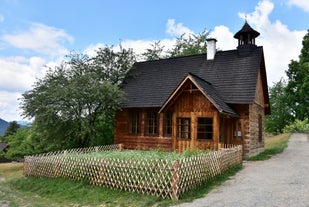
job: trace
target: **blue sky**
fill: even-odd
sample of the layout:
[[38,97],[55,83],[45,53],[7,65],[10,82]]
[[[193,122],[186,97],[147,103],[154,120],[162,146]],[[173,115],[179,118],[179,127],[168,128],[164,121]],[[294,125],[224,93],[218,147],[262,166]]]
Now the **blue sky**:
[[184,33],[196,34],[206,29],[210,31],[210,35],[218,40],[217,47],[222,50],[233,49],[237,46],[237,41],[233,39],[233,35],[243,26],[245,17],[250,25],[261,33],[256,44],[264,46],[268,82],[270,86],[285,76],[285,72],[291,59],[297,59],[301,46],[302,39],[309,27],[309,0],[219,0],[213,1],[197,0],[193,1],[175,0],[158,0],[154,1],[138,0],[108,0],[0,0],[0,117],[8,121],[21,120],[17,99],[26,91],[30,90],[36,78],[42,78],[46,70],[43,65],[53,66],[58,65],[71,50],[91,54],[97,48],[105,44],[117,46],[121,40],[123,47],[131,47],[138,53],[143,51],[154,41],[161,40],[167,49],[173,45],[176,37]]

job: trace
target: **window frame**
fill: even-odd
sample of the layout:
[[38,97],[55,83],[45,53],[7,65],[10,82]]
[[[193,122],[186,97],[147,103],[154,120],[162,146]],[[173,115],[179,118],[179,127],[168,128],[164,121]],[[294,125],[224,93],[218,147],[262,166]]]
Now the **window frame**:
[[139,135],[141,132],[141,113],[137,111],[135,111],[130,113],[129,128],[129,134],[134,135]]
[[158,113],[153,111],[149,111],[145,113],[145,125],[144,127],[145,135],[150,136],[157,136],[159,129],[158,131],[159,126],[158,121]]
[[[197,138],[198,140],[213,141],[213,137],[214,129],[213,130],[214,122],[214,118],[212,117],[198,117],[197,120]],[[203,119],[207,119],[206,123],[201,123],[202,118]],[[207,122],[211,120],[211,124]],[[209,138],[209,134],[210,136],[212,138]],[[211,129],[211,131],[208,130]],[[206,137],[201,137],[204,136]],[[202,129],[204,130],[201,130]]]
[[168,137],[172,137],[173,129],[173,113],[169,112],[168,112],[164,114],[163,127],[164,127],[163,130],[163,135]]
[[178,117],[177,120],[177,135],[176,135],[178,140],[191,140],[191,118],[189,117]]
[[241,120],[237,120],[233,122],[233,139],[235,140],[239,139],[237,140],[242,140],[242,127]]

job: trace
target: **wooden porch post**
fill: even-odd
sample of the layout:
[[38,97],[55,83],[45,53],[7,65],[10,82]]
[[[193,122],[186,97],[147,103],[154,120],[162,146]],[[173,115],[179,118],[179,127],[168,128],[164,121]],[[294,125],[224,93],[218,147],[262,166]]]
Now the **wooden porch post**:
[[164,113],[159,113],[159,118],[158,123],[159,121],[158,127],[159,125],[158,131],[159,137],[163,137],[164,133]]
[[213,137],[214,145],[215,149],[218,149],[219,145],[218,147],[219,143],[219,138],[220,122],[219,113],[217,110],[214,114],[213,121]]
[[174,112],[172,116],[172,137],[173,141],[172,143],[173,147],[173,151],[175,151],[177,146],[177,119],[176,121],[177,117],[177,114]]

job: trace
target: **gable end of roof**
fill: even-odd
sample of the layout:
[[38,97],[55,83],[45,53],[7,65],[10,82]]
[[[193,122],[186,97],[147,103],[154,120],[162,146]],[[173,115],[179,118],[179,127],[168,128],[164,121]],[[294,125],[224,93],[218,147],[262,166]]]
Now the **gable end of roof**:
[[183,79],[179,85],[178,86],[164,103],[159,111],[160,114],[167,106],[186,82],[188,80],[190,80],[199,90],[215,107],[220,113],[223,113],[228,114],[232,116],[238,116],[238,114],[232,109],[223,101],[209,82],[197,76],[192,73],[188,73]]

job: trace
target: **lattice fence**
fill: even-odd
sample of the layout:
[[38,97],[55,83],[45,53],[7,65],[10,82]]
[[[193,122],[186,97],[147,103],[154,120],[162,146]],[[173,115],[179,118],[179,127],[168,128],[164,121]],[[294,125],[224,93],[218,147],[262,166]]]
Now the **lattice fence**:
[[78,157],[70,156],[73,153],[80,153],[95,152],[108,149],[111,150],[122,149],[122,145],[114,145],[109,147],[95,147],[90,149],[65,151],[25,157],[24,168],[24,172],[25,176],[31,176],[57,178],[58,177],[69,178],[75,180],[85,180],[94,185],[102,186],[153,195],[165,198],[169,197],[173,199],[178,199],[182,194],[225,171],[235,164],[241,164],[242,160],[242,148],[239,146],[209,152],[198,156],[194,156],[177,160],[126,160],[110,158],[91,158],[79,156]]

